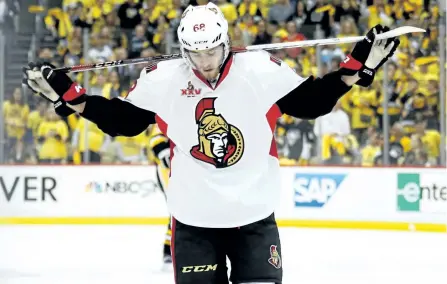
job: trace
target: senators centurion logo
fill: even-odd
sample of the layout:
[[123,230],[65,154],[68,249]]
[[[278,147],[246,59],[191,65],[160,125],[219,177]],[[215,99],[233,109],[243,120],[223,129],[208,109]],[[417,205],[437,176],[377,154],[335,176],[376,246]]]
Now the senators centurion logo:
[[241,131],[236,127],[228,123],[221,114],[217,114],[214,106],[215,98],[205,98],[200,101],[196,107],[195,117],[198,128],[198,145],[193,146],[190,152],[193,157],[199,160],[213,165],[217,168],[223,168],[231,166],[238,162],[242,157],[244,150],[244,140]]
[[278,269],[281,268],[282,263],[281,258],[277,249],[277,246],[275,245],[271,245],[270,248],[270,256],[271,256],[268,260],[269,263],[273,266]]

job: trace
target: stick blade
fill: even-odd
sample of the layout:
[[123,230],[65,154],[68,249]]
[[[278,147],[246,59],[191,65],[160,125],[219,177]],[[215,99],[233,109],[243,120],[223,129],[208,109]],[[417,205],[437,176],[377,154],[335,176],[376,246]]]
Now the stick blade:
[[417,33],[426,32],[426,30],[421,28],[410,26],[404,26],[396,28],[384,33],[377,36],[378,39],[383,39],[395,37],[400,36],[406,34],[413,33]]

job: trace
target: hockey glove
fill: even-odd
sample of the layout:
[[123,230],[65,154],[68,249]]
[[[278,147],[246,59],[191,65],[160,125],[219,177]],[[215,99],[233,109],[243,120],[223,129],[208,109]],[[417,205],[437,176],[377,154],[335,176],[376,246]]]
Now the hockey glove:
[[371,85],[377,71],[394,53],[400,43],[400,41],[396,38],[392,38],[381,40],[376,39],[376,35],[389,31],[389,27],[382,27],[381,25],[377,25],[369,31],[363,40],[356,44],[351,54],[350,53],[340,65],[340,71],[343,75],[347,75],[351,76],[356,74],[358,72],[360,79],[356,84],[365,87],[367,87]]
[[45,99],[53,103],[56,113],[61,116],[65,117],[75,112],[75,111],[67,106],[67,104],[76,105],[86,101],[85,89],[71,80],[64,72],[57,72],[52,69],[55,67],[47,63],[29,63],[29,66],[23,68],[24,77],[23,81],[33,92],[38,94]]

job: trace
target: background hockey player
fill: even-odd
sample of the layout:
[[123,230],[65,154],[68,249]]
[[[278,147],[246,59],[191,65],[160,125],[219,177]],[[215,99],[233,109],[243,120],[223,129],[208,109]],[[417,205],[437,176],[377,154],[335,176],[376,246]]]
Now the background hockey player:
[[[160,188],[166,196],[166,190],[168,186],[169,175],[170,169],[170,148],[169,139],[162,133],[157,125],[153,125],[149,131],[149,141],[148,150],[149,148],[151,159],[152,157],[156,164],[157,181]],[[163,261],[166,265],[172,263],[171,246],[171,239],[172,235],[171,226],[171,218],[169,218],[168,228],[166,233],[163,248]]]
[[217,284],[228,283],[226,257],[231,261],[231,283],[282,283],[282,251],[274,211],[279,201],[280,178],[276,147],[273,135],[276,120],[283,114],[304,119],[314,119],[330,112],[339,99],[355,84],[366,86],[371,84],[378,68],[392,55],[399,43],[398,39],[376,40],[374,36],[388,29],[378,25],[368,33],[364,40],[358,43],[339,69],[320,78],[302,78],[286,65],[266,52],[231,53],[227,22],[216,5],[210,3],[205,6],[189,7],[184,12],[178,31],[183,59],[160,62],[147,67],[129,93],[126,99],[115,98],[110,100],[99,96],[87,96],[84,89],[63,73],[55,71],[47,64],[31,64],[24,70],[25,82],[33,90],[54,103],[59,115],[68,115],[76,111],[111,136],[133,136],[142,132],[151,124],[157,123],[162,131],[172,142],[169,188],[166,192],[169,211],[172,215],[172,246],[175,280],[177,284],[202,283]]

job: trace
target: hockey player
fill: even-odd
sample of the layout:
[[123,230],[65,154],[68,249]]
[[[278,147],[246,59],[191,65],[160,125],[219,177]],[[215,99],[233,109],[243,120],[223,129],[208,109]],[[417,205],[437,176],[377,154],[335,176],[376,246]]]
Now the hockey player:
[[228,34],[228,24],[218,7],[210,3],[204,6],[188,7],[182,16],[178,31],[183,59],[166,61],[145,68],[125,99],[114,98],[110,100],[99,96],[87,96],[85,90],[65,74],[54,70],[47,64],[30,64],[24,70],[26,84],[37,93],[53,102],[58,113],[63,116],[76,111],[111,136],[134,136],[145,130],[149,124],[158,124],[161,130],[171,141],[170,153],[171,167],[167,203],[172,217],[172,251],[175,280],[177,284],[201,283],[214,284],[228,283],[226,257],[231,261],[231,283],[282,283],[282,256],[280,239],[274,211],[279,202],[280,182],[280,170],[273,133],[276,120],[283,114],[304,119],[314,119],[330,112],[340,97],[355,85],[370,86],[377,70],[394,52],[399,43],[398,39],[378,40],[374,36],[389,29],[381,26],[374,27],[361,42],[357,43],[352,52],[344,61],[339,69],[320,78],[302,78],[285,64],[265,51],[232,54]]
[[[169,173],[170,169],[170,149],[169,140],[160,130],[158,126],[155,124],[150,128],[149,135],[149,143],[148,148],[150,155],[154,160],[156,164],[156,171],[158,184],[160,188],[163,192],[166,198],[166,190],[168,186]],[[163,249],[163,260],[164,264],[172,264],[171,245],[171,239],[172,235],[171,224],[171,219],[170,217],[166,233],[165,238]]]

